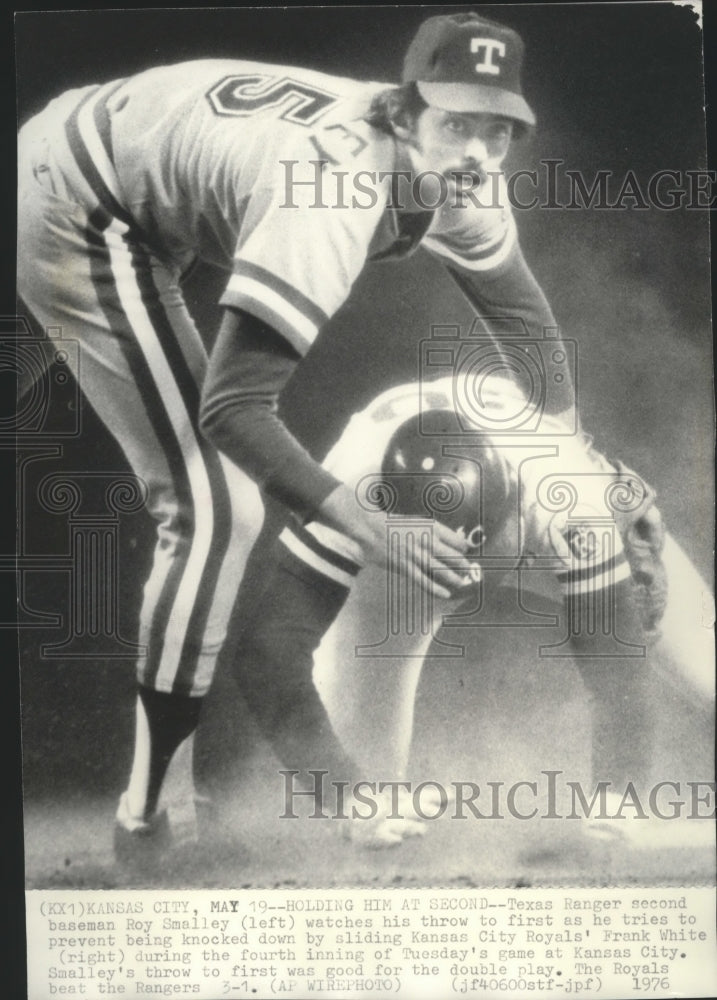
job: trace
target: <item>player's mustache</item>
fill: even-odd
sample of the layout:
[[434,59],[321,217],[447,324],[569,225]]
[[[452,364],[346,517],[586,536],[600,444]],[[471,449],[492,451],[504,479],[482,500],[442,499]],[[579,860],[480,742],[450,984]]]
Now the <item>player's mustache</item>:
[[453,169],[448,172],[448,178],[465,188],[472,189],[480,187],[488,177],[477,165],[469,165]]

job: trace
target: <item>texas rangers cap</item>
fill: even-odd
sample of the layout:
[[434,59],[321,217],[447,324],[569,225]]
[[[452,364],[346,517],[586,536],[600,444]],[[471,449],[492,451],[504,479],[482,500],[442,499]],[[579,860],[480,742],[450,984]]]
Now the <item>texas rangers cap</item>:
[[515,30],[471,13],[430,17],[421,25],[406,54],[403,71],[403,82],[416,82],[420,94],[429,105],[455,112],[486,112],[503,115],[529,125],[535,125],[535,116],[522,95],[520,76],[524,51],[522,39]]

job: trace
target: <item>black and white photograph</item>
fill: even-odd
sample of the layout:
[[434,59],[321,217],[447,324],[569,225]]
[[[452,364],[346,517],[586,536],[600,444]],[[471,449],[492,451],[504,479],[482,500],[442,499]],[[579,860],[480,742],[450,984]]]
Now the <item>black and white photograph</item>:
[[[424,955],[406,934],[392,943],[430,995],[452,959],[448,992],[598,996],[601,973],[580,962],[569,915],[554,940],[571,942],[572,979],[549,959],[551,917],[522,917],[526,892],[601,890],[596,910],[591,895],[566,897],[566,911],[585,906],[600,929],[611,890],[653,893],[613,904],[612,930],[584,940],[629,995],[671,996],[690,960],[704,963],[704,996],[717,986],[713,925],[698,931],[682,889],[713,890],[715,881],[714,689],[714,451],[709,212],[717,204],[717,176],[707,161],[701,4],[669,2],[23,11],[15,15],[17,158],[17,313],[3,320],[3,353],[14,364],[19,393],[12,432],[17,447],[17,621],[22,717],[23,826],[27,896],[40,899],[439,889],[447,910],[502,906],[512,911],[500,942],[539,947],[491,970],[490,941],[454,933],[456,915],[433,919],[426,896]],[[154,982],[152,968],[170,970],[171,934],[206,929],[208,919],[127,921],[125,959],[116,959],[107,934],[96,945],[61,935],[84,927],[50,926],[50,973],[34,996],[177,993],[181,985]],[[400,989],[403,972],[347,950],[354,928],[327,958],[335,959],[345,975],[283,979],[281,951],[253,945],[252,928],[286,929],[286,915],[252,927],[223,954],[229,973],[207,971],[194,993],[212,999],[310,989],[327,997]]]

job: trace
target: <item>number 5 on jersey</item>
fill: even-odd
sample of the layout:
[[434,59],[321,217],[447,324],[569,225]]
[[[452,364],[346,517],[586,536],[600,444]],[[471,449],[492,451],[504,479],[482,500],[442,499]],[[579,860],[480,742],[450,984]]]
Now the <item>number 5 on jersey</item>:
[[240,74],[226,77],[217,83],[208,93],[207,97],[215,113],[222,116],[246,117],[266,108],[283,108],[278,117],[294,123],[308,126],[317,121],[338,100],[335,95],[289,77],[276,78],[262,74]]

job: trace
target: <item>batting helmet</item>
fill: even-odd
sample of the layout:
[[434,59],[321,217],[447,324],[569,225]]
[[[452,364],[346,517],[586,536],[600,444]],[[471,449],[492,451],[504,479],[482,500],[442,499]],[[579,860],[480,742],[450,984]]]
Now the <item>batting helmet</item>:
[[513,490],[513,478],[504,457],[487,436],[472,439],[469,447],[455,438],[455,414],[446,410],[434,410],[408,419],[397,428],[387,445],[382,462],[381,479],[384,489],[384,509],[390,513],[432,517],[455,530],[463,530],[473,549],[478,550],[498,535],[509,515],[509,503]]

